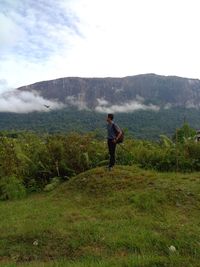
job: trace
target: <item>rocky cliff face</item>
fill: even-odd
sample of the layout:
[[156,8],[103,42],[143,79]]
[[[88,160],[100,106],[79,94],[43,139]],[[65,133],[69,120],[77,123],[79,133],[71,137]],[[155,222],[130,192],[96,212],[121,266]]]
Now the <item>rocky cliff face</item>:
[[192,107],[199,108],[200,102],[200,80],[183,78],[171,76],[160,76],[153,74],[143,74],[145,75],[140,75],[121,78],[84,78],[72,77],[40,82],[30,85],[18,88],[18,90],[29,91],[37,91],[43,98],[51,100],[57,100],[64,103],[69,106],[76,106],[80,109],[89,109],[106,112],[109,111],[120,112],[132,111],[138,109],[155,109],[175,107],[184,107],[188,108]]

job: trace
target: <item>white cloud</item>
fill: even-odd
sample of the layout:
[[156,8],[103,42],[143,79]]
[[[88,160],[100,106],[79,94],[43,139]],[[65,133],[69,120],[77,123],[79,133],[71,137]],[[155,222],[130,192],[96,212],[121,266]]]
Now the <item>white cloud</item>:
[[78,28],[76,26],[76,18],[68,7],[68,10],[63,10],[61,5],[62,1],[58,0],[56,2],[51,0],[49,1],[46,0],[36,1],[31,0],[27,1],[6,1],[0,2],[0,20],[1,24],[0,33],[0,58],[1,62],[0,71],[0,79],[6,79],[11,86],[16,87],[45,79],[52,79],[61,76],[55,74],[59,68],[55,63],[55,59],[57,55],[62,56],[63,60],[65,56],[69,53],[74,41],[74,36],[79,36]]
[[27,113],[35,111],[42,111],[47,112],[55,109],[59,109],[64,107],[64,105],[55,101],[46,100],[40,96],[35,92],[28,92],[12,90],[13,91],[8,91],[0,94],[0,112],[4,112],[23,113]]
[[97,98],[98,105],[101,106],[105,106],[109,105],[109,102],[103,98]]
[[100,105],[95,108],[95,109],[97,112],[106,113],[123,113],[133,112],[139,110],[146,110],[159,111],[160,108],[159,107],[152,104],[148,105],[143,104],[137,101],[130,101],[130,102],[122,104],[106,106]]
[[89,110],[89,108],[88,108],[86,103],[82,98],[81,100],[81,96],[77,97],[73,96],[68,96],[67,98],[66,96],[65,102],[66,102],[68,106],[73,106],[79,109],[80,110]]
[[149,72],[158,74],[173,75],[195,78],[200,78],[199,64],[200,60],[199,48],[200,44],[199,27],[200,22],[199,9],[200,5],[199,0],[170,0],[166,1],[154,0],[83,0],[44,0],[32,1],[2,0],[0,4],[0,58],[1,62],[0,69],[0,80],[5,79],[9,85],[15,87],[39,81],[69,76],[100,77],[108,76],[119,77]]
[[0,79],[0,93],[7,92],[5,91],[10,91],[11,89],[8,84],[6,80],[2,79],[1,81]]
[[170,103],[168,103],[164,105],[164,109],[167,110],[172,108],[172,104]]
[[[1,49],[5,49],[9,46],[11,46],[16,43],[19,39],[19,38],[22,33],[21,29],[20,28],[17,24],[15,24],[13,20],[5,15],[1,13],[0,14],[0,26],[1,24],[0,33],[0,45]],[[1,51],[2,53],[2,50]]]

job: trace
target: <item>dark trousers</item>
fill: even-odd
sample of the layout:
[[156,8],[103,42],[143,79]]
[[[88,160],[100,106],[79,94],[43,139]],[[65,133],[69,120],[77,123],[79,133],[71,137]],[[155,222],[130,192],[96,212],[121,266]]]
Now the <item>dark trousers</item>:
[[113,143],[113,140],[109,139],[108,140],[108,144],[109,154],[110,156],[109,167],[113,167],[115,163],[115,155],[116,143]]

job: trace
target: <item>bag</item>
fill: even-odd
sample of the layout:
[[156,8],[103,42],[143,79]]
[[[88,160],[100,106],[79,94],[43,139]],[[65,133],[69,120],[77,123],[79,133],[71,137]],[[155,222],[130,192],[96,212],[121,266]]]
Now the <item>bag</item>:
[[[118,144],[123,143],[124,139],[124,131],[121,129],[120,129],[122,133],[120,137],[119,138],[116,143]],[[120,132],[116,129],[115,124],[113,124],[114,130],[116,135],[120,134],[118,133]]]

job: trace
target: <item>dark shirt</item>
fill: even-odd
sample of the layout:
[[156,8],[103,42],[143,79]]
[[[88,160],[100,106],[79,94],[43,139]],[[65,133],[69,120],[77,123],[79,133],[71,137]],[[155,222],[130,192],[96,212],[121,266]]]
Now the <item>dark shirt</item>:
[[120,129],[119,127],[116,123],[112,122],[113,123],[107,123],[107,138],[112,140],[116,138],[116,129],[118,133],[119,131],[120,133]]

